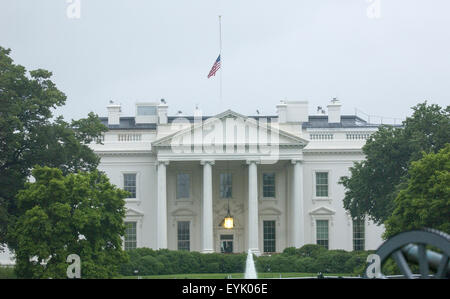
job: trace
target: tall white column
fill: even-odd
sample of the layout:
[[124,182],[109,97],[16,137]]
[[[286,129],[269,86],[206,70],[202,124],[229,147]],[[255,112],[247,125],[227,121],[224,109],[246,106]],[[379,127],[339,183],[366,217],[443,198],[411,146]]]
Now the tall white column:
[[257,175],[257,161],[253,160],[248,160],[247,163],[249,165],[248,168],[249,173],[248,174],[249,179],[248,186],[249,195],[248,196],[248,249],[252,251],[254,254],[258,255],[260,254],[259,245],[259,241],[258,210],[258,198]]
[[167,202],[166,175],[166,166],[170,163],[167,161],[158,161],[157,176],[158,191],[157,198],[157,228],[156,226],[157,232],[157,249],[163,249],[167,248]]
[[214,161],[201,161],[201,165],[203,165],[203,199],[202,222],[202,253],[210,253],[214,252],[213,239],[213,213],[212,190],[212,166],[214,163]]
[[301,160],[292,160],[293,168],[293,182],[292,203],[293,215],[291,223],[291,230],[292,234],[291,238],[293,246],[297,248],[303,246],[305,242],[304,237],[304,211],[303,188],[303,168]]

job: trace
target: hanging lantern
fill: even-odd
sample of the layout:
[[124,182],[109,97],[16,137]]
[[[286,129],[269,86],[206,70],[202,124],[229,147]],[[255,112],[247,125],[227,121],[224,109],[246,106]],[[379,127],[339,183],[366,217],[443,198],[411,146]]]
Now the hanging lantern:
[[[224,228],[227,229],[233,229],[234,227],[234,220],[230,213],[230,197],[228,196],[227,195],[228,199],[227,214],[219,225],[219,226]],[[229,163],[227,160],[227,175],[229,172]]]
[[225,216],[221,222],[220,221],[219,227],[222,227],[226,229],[233,229],[234,227],[234,218],[231,216],[230,211],[228,206],[228,208],[227,215]]
[[229,208],[227,214],[225,217],[223,221],[223,227],[226,229],[232,229],[234,226],[234,220],[232,216],[230,214]]

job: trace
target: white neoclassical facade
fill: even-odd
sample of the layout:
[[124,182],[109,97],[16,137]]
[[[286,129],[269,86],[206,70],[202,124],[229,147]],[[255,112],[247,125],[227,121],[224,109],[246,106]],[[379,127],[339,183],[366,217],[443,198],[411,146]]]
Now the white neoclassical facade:
[[[102,143],[91,146],[101,158],[100,169],[105,172],[113,183],[131,193],[126,200],[126,222],[127,230],[124,242],[125,249],[139,247],[162,248],[208,252],[244,252],[250,249],[257,254],[280,252],[291,246],[300,247],[305,244],[319,244],[331,249],[358,250],[376,249],[381,243],[383,228],[368,221],[353,221],[343,207],[344,189],[338,182],[340,177],[348,175],[353,162],[364,159],[361,149],[367,137],[378,129],[355,115],[341,115],[341,103],[333,100],[327,107],[327,114],[308,115],[308,103],[303,101],[286,101],[277,105],[277,114],[269,116],[245,116],[230,110],[214,116],[202,116],[198,109],[190,116],[167,116],[168,105],[162,99],[161,103],[137,103],[135,117],[122,117],[120,105],[112,103],[108,106],[108,117],[100,118],[109,129],[102,138]],[[234,228],[224,229],[223,220],[229,211],[234,221]]]

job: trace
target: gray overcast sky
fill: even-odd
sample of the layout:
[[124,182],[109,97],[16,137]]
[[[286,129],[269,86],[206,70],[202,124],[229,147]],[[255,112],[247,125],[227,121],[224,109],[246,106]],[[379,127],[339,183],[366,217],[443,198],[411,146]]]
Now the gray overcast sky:
[[[241,113],[254,115],[257,108],[264,114],[275,114],[275,105],[282,99],[309,101],[311,113],[318,105],[325,106],[334,95],[343,102],[343,113],[354,113],[355,108],[371,114],[389,117],[403,117],[410,113],[410,107],[425,99],[443,106],[450,104],[450,0],[371,0],[380,2],[380,18],[370,18],[367,13],[370,0],[271,0],[160,0],[81,0],[81,19],[68,19],[66,12],[68,5],[65,0],[0,0],[0,45],[12,49],[13,60],[29,69],[44,68],[53,72],[56,85],[68,96],[66,106],[56,111],[69,119],[84,117],[90,110],[104,117],[109,99],[122,103],[124,115],[134,115],[134,102],[168,100],[171,115],[180,110],[190,115],[197,103],[207,115],[219,113],[229,108]],[[219,101],[219,76],[210,79],[206,77],[219,52],[218,14],[222,15],[223,45],[223,102]]]

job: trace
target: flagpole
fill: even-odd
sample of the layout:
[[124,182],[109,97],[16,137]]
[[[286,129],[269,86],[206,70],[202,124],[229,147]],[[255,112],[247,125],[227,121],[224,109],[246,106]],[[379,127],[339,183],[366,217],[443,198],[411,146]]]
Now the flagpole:
[[221,15],[219,15],[219,48],[220,46],[219,52],[221,65],[220,74],[220,80],[219,78],[220,84],[220,92],[219,94],[220,106],[222,106],[222,71],[223,67],[222,50],[222,39],[221,20]]

